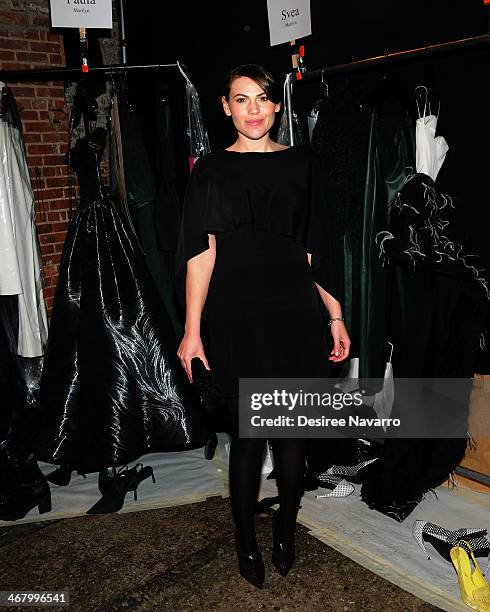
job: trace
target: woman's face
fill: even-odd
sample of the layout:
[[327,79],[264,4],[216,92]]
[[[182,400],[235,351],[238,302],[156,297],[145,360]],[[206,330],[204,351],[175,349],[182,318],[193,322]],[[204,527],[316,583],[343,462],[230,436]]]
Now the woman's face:
[[228,101],[223,95],[222,102],[224,111],[227,116],[231,116],[236,129],[241,134],[253,140],[257,140],[266,135],[274,124],[275,115],[280,109],[280,103],[275,104],[274,102],[270,101],[260,85],[253,80],[247,77],[238,77],[232,81]]

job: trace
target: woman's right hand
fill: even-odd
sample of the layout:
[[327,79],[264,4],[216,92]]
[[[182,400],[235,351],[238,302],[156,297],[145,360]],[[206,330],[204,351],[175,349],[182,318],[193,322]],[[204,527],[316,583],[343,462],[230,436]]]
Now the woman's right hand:
[[192,375],[191,360],[195,357],[200,358],[204,364],[207,370],[210,370],[208,362],[204,352],[202,341],[199,334],[185,332],[177,352],[177,354],[186,373],[191,383],[192,383]]

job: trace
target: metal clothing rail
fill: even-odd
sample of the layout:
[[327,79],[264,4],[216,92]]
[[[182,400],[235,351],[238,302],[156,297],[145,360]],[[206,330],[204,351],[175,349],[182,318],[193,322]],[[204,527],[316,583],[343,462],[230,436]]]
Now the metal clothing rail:
[[[403,60],[430,55],[437,53],[486,43],[490,44],[490,32],[487,34],[465,38],[408,50],[394,52],[341,64],[321,68],[301,73],[301,77],[298,79],[295,73],[288,73],[285,85],[285,102],[291,102],[293,83],[300,83],[304,80],[310,80],[330,74],[349,72],[378,65],[383,63]],[[294,136],[291,128],[290,140],[289,144],[294,146]],[[289,114],[293,111],[289,107]]]
[[295,82],[321,77],[323,75],[346,72],[369,67],[384,63],[388,61],[397,61],[434,54],[455,49],[473,46],[485,43],[490,43],[490,33],[482,35],[466,38],[451,41],[408,50],[400,51],[363,59],[357,60],[347,63],[320,68],[302,73],[301,79],[295,79]]
[[[132,71],[151,70],[160,70],[179,67],[178,63],[170,63],[166,64],[131,65],[123,64],[110,65],[91,68],[86,74],[78,68],[29,69],[6,71],[0,71],[0,81],[12,83],[21,82],[64,81],[74,81],[89,77],[94,74],[98,76],[109,77],[119,74],[125,74]],[[179,65],[187,72],[187,67],[181,64]]]

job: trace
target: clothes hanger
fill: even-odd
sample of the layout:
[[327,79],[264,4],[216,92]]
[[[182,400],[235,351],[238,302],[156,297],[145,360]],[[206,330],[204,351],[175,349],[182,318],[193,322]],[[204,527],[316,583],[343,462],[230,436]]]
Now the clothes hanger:
[[387,102],[390,98],[394,99],[399,103],[403,110],[409,112],[412,108],[412,104],[410,96],[400,80],[398,73],[393,71],[388,62],[388,54],[385,54],[385,58],[383,72],[381,78],[375,86],[360,100],[360,106],[374,109],[379,108],[381,104]]
[[92,131],[92,127],[91,122],[96,122],[98,106],[96,99],[89,95],[89,93],[84,81],[82,80],[77,84],[73,102],[72,112],[70,120],[70,130],[75,129],[79,124],[82,116],[84,120],[85,133],[87,134]]
[[326,101],[329,97],[329,85],[327,80],[325,77],[325,69],[321,69],[321,82],[320,86],[321,94],[321,99],[322,101]]
[[76,86],[73,102],[68,125],[68,143],[65,161],[68,167],[68,198],[69,204],[68,219],[71,220],[73,215],[73,210],[78,207],[79,201],[74,184],[72,162],[72,140],[74,131],[78,126],[83,116],[84,129],[86,137],[90,135],[94,130],[97,120],[98,105],[96,99],[90,95],[85,80],[81,80]]
[[323,104],[328,101],[329,95],[329,88],[328,83],[325,78],[323,67],[321,71],[320,93],[320,97],[314,102],[310,111],[310,116],[316,116],[320,109]]
[[21,122],[19,113],[23,110],[22,107],[18,108],[11,90],[5,82],[1,91],[0,102],[0,120],[8,121],[13,126],[21,130]]
[[128,109],[131,113],[135,111],[135,106],[132,100],[132,98],[129,84],[129,80],[127,71],[122,71],[119,86],[120,86],[119,91],[121,95],[121,100],[126,104]]
[[0,119],[4,119],[6,116],[10,107],[10,100],[9,91],[6,85],[4,85],[1,91],[0,106]]
[[[427,117],[427,107],[429,111],[428,115],[432,115],[431,108],[429,98],[429,93],[427,87],[424,85],[419,85],[414,89],[416,97],[415,100],[417,108],[418,116],[419,119]],[[423,111],[423,115],[420,107],[420,102],[418,98],[418,93],[417,95],[418,90],[422,90],[425,95],[423,102],[424,102]]]
[[[425,85],[422,84],[415,87],[415,100],[418,114],[418,118],[424,118],[431,115],[435,114],[432,112],[432,105],[434,96],[432,91]],[[422,94],[423,98],[423,115],[421,112],[421,102],[419,102],[419,90],[423,92]],[[441,105],[440,100],[437,100],[437,112],[435,115],[438,120],[439,117],[440,107]]]

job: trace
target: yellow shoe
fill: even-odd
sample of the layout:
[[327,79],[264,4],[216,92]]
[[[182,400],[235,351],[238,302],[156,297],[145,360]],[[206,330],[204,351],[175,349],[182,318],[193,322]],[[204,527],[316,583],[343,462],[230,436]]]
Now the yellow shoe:
[[[477,563],[470,546],[466,541],[461,541],[451,549],[450,554],[451,559],[457,573],[461,597],[464,603],[471,608],[479,612],[490,612],[490,587],[486,581]],[[473,571],[471,562],[467,552],[469,551],[475,569]]]

